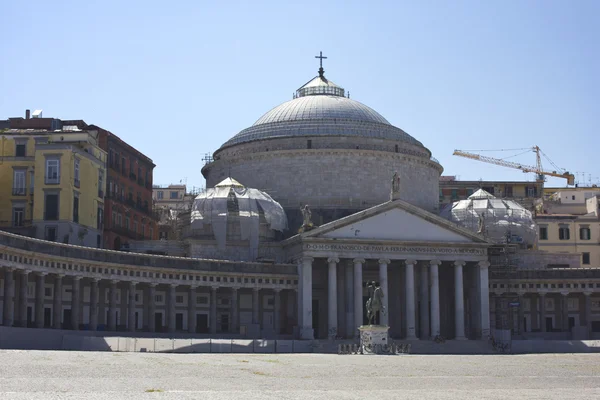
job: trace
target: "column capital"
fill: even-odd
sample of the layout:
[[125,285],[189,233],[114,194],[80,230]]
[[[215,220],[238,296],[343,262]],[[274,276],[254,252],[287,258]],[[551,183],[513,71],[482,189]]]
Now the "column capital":
[[279,293],[283,290],[280,288],[275,288],[273,289],[275,293]]
[[569,294],[569,292],[567,291],[561,291],[560,294],[565,297],[567,297]]
[[481,269],[486,269],[490,267],[491,263],[489,261],[485,260],[486,261],[480,261],[478,264],[478,265],[480,268]]
[[591,291],[585,291],[583,292],[582,292],[584,296],[589,297],[594,293]]
[[230,288],[232,291],[236,291],[236,292],[241,288],[238,286],[234,286]]
[[198,289],[199,285],[189,285],[189,290],[192,291],[196,291]]
[[111,286],[115,286],[121,281],[117,280],[114,279],[110,281],[111,285]]
[[354,260],[353,258],[353,263],[356,264],[364,264],[366,260],[362,258],[355,258]]
[[466,263],[465,261],[459,260],[460,261],[455,261],[454,264],[456,267],[461,267],[465,265]]
[[327,260],[329,264],[336,264],[340,262],[339,258],[335,257],[329,257]]
[[152,283],[148,283],[148,286],[152,288],[156,288],[158,285],[157,283],[153,282]]
[[412,265],[414,266],[417,262],[416,260],[412,259],[408,259],[404,260],[405,265]]
[[137,282],[135,281],[129,281],[129,286],[136,286]]
[[95,283],[98,284],[101,279],[96,277],[92,277],[91,279],[90,277],[91,283]]
[[441,265],[442,262],[441,261],[437,259],[434,259],[429,261],[429,264],[433,266],[433,265],[437,266]]
[[217,290],[219,287],[220,286],[210,286],[211,291],[213,291],[213,292]]
[[252,290],[256,292],[260,291],[262,289],[259,287],[253,287]]
[[303,264],[309,263],[312,264],[315,258],[307,256],[302,256],[304,257],[299,258],[299,262]]
[[23,275],[27,275],[32,271],[28,270],[24,269],[26,270],[22,270],[19,272]]
[[539,290],[537,293],[539,296],[544,297],[546,296],[548,292],[546,291],[548,290]]
[[390,259],[379,259],[378,262],[380,265],[383,264],[389,265],[391,263]]
[[43,277],[48,275],[48,273],[46,272],[38,271],[34,273],[36,274],[34,275]]
[[169,284],[170,288],[171,288],[175,289],[178,285],[179,287],[179,284],[175,283],[171,283]]

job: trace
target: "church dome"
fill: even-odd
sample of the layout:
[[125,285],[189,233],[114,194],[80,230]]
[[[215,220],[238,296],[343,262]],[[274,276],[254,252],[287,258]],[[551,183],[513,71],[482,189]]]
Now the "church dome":
[[331,135],[364,137],[394,140],[422,146],[420,142],[400,129],[392,125],[381,115],[369,107],[345,96],[345,90],[327,79],[323,75],[319,75],[308,82],[296,91],[295,98],[276,107],[267,112],[250,127],[243,130],[224,144],[222,148],[237,144],[259,140],[286,137]]

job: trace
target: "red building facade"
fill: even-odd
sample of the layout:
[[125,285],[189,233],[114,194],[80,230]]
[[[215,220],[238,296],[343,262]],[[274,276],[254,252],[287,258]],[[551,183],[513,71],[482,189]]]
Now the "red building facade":
[[104,210],[104,231],[103,238],[104,248],[117,250],[126,249],[130,241],[137,240],[158,240],[158,224],[152,210],[152,178],[155,165],[152,160],[128,144],[112,133],[96,126],[99,132],[99,146],[108,153],[107,169],[108,173],[106,187]]

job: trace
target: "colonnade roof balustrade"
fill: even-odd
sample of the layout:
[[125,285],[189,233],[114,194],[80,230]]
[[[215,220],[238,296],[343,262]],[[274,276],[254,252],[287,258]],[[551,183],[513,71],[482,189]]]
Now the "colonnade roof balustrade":
[[[26,268],[35,270],[34,266],[47,266],[64,269],[61,273],[68,273],[72,270],[79,272],[107,272],[113,275],[165,278],[171,278],[187,280],[189,273],[189,278],[202,281],[206,277],[192,276],[191,274],[200,272],[205,274],[209,277],[218,274],[245,276],[252,277],[248,283],[257,283],[253,280],[267,274],[271,281],[295,286],[297,282],[297,266],[289,264],[273,264],[190,258],[132,253],[92,248],[51,242],[22,236],[6,232],[0,230],[0,259],[24,264],[29,264]],[[159,272],[155,269],[172,270]],[[97,277],[94,273],[88,277]],[[213,282],[212,278],[204,280]],[[234,282],[229,279],[224,281]]]

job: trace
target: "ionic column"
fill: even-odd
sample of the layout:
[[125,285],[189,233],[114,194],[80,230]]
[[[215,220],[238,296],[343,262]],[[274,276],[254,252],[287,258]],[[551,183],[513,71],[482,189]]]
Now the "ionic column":
[[562,298],[561,296],[562,302],[561,300],[562,306],[562,328],[564,332],[570,332],[569,328],[568,313],[568,298],[569,292],[561,292]]
[[345,278],[345,309],[346,319],[345,317],[346,325],[346,337],[349,338],[355,337],[356,335],[354,331],[354,315],[353,311],[354,305],[353,275],[353,266],[348,264],[344,266]]
[[216,334],[217,330],[217,289],[219,289],[215,286],[211,286],[210,303],[210,333],[212,334]]
[[81,277],[76,275],[73,279],[72,286],[71,309],[71,324],[73,330],[79,330],[80,317],[81,303]]
[[479,268],[480,288],[480,297],[481,329],[482,339],[486,340],[490,334],[490,317],[489,294],[489,268],[490,264],[489,261],[482,261],[478,263]]
[[387,259],[379,259],[379,276],[380,286],[383,291],[383,296],[382,301],[383,311],[380,312],[380,325],[387,326],[389,325],[389,305],[388,276],[388,266],[391,260]]
[[62,315],[63,292],[62,291],[62,280],[64,276],[63,274],[56,274],[54,282],[54,290],[53,313],[53,329],[61,329]]
[[90,283],[90,331],[97,331],[98,321],[98,313],[99,283],[99,279],[93,278]]
[[591,298],[592,292],[586,291],[587,292],[583,292],[583,293],[585,297],[585,316],[587,335],[586,339],[590,339],[591,337],[592,330],[591,329]]
[[168,291],[168,307],[167,332],[171,333],[175,332],[176,328],[176,286],[178,286],[174,284],[170,284]]
[[464,331],[464,312],[463,277],[463,267],[466,263],[463,261],[454,261],[455,270],[454,268],[455,276],[455,340],[462,340],[466,339]]
[[419,276],[420,280],[419,283],[420,309],[419,307],[420,315],[420,333],[419,338],[423,340],[428,339],[430,335],[429,316],[429,287],[428,270],[429,266],[426,264],[420,267],[420,272]]
[[232,290],[231,312],[232,318],[231,328],[231,332],[237,334],[239,333],[239,317],[238,294],[238,288],[236,287],[235,286]]
[[363,325],[363,277],[362,270],[363,264],[366,260],[359,258],[353,260],[354,266],[354,328],[353,332],[355,337],[358,336],[358,328]]
[[431,335],[433,339],[437,336],[440,336],[440,314],[439,291],[439,270],[438,268],[442,261],[436,260],[432,260],[430,263],[430,270],[429,268],[431,284],[430,293],[430,302],[431,324]]
[[128,299],[128,332],[135,332],[136,328],[135,323],[135,308],[136,304],[135,299],[136,286],[136,282],[129,282]]
[[274,315],[273,322],[275,334],[275,338],[279,335],[280,331],[280,320],[281,308],[280,295],[281,289],[277,288],[278,289],[274,289]]
[[414,276],[414,266],[417,262],[414,260],[405,260],[405,285],[406,305],[406,309],[407,335],[406,339],[413,340],[417,339],[416,335],[415,318],[415,299]]
[[35,313],[35,324],[36,328],[44,328],[44,313],[45,283],[45,277],[46,273],[38,272],[36,275],[37,278],[36,283]]
[[3,326],[7,326],[12,327],[14,322],[14,294],[15,290],[14,285],[14,272],[13,268],[6,267],[4,273],[4,290],[3,313]]
[[334,257],[328,259],[328,336],[333,337],[337,336],[338,327],[337,326],[337,264],[339,261],[339,259]]
[[28,293],[28,281],[29,271],[23,270],[21,273],[20,287],[19,294],[19,316],[20,320],[18,325],[22,327],[27,327],[27,315]]
[[314,334],[312,323],[312,268],[313,258],[309,257],[304,257],[302,260],[302,280],[301,284],[302,298],[302,319],[303,325],[300,334],[301,339],[313,340]]
[[190,286],[188,293],[188,333],[196,333],[196,308],[197,290],[197,286]]
[[546,327],[547,329],[546,322],[546,314],[545,310],[546,304],[545,299],[546,293],[544,292],[539,292],[538,295],[539,295],[540,313],[540,324],[541,332],[546,332]]
[[148,328],[149,332],[155,332],[156,328],[155,320],[155,316],[156,312],[155,311],[156,308],[155,303],[156,289],[157,283],[150,283],[147,288],[148,292],[148,305],[147,303],[148,311]]
[[298,333],[300,336],[303,325],[303,298],[302,300],[303,293],[302,289],[303,276],[302,278],[303,264],[300,260],[297,266],[298,278],[298,283],[296,292],[297,296],[296,298],[297,300],[297,321]]
[[116,331],[116,325],[117,307],[116,303],[117,297],[117,285],[118,281],[113,279],[110,283],[109,296],[110,297],[109,302],[109,316],[108,327],[109,331]]

